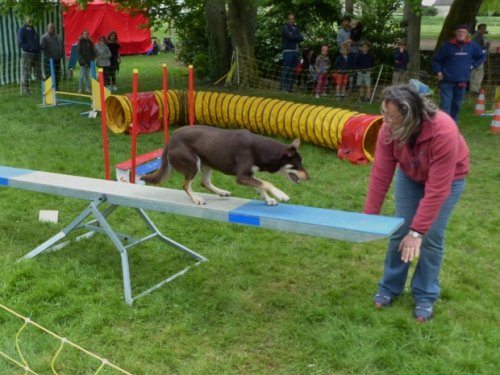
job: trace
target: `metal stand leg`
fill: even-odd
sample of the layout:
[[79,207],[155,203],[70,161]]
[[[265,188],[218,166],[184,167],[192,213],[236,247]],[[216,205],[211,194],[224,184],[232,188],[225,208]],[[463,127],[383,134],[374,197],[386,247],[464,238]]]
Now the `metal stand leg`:
[[[20,259],[18,261],[35,257],[41,253],[47,251],[54,251],[59,250],[68,245],[72,241],[68,241],[58,244],[57,243],[73,231],[78,229],[85,228],[90,231],[75,238],[74,242],[92,236],[96,233],[104,233],[109,237],[117,249],[121,256],[124,297],[127,304],[131,305],[134,300],[146,295],[159,288],[163,285],[186,273],[192,266],[187,267],[134,297],[132,294],[131,281],[127,249],[157,237],[163,242],[178,250],[183,252],[197,260],[194,267],[207,260],[206,258],[181,244],[174,241],[160,232],[146,213],[141,209],[134,209],[138,214],[152,233],[141,239],[135,240],[133,237],[115,232],[107,220],[107,217],[113,213],[118,206],[112,204],[101,212],[98,207],[107,200],[104,195],[90,203],[88,207],[84,210],[67,226],[60,232],[40,245]],[[84,220],[91,215],[96,218],[84,224]],[[129,245],[125,246],[122,241],[129,241]]]

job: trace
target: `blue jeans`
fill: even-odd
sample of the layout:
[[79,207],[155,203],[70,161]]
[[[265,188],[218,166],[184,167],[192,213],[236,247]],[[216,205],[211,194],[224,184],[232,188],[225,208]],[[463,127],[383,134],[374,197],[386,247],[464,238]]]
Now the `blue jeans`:
[[283,51],[283,61],[280,74],[280,91],[286,91],[290,92],[292,91],[295,79],[296,69],[299,62],[299,53],[295,51]]
[[[420,253],[411,283],[412,296],[416,303],[432,304],[436,301],[440,293],[439,280],[439,275],[444,254],[444,248],[445,230],[450,216],[465,187],[465,179],[453,181],[450,193],[441,208],[437,218],[423,238]],[[408,233],[410,225],[420,202],[424,195],[425,185],[414,182],[401,171],[397,169],[395,181],[395,192],[396,216],[404,218],[404,224],[391,236],[386,256],[383,276],[379,282],[379,293],[393,297],[397,297],[403,292],[411,263],[402,262],[399,248],[400,242]]]
[[465,86],[458,82],[439,81],[440,93],[440,108],[454,119],[456,124],[458,124],[458,114],[464,98],[466,90]]
[[80,66],[79,85],[79,90],[90,90],[90,66]]

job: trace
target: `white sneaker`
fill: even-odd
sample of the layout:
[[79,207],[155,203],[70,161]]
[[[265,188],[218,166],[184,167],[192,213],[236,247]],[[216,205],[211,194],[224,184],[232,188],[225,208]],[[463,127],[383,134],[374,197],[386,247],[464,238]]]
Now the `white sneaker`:
[[78,89],[77,93],[80,94],[82,93],[82,90],[80,89]]
[[116,91],[115,92],[117,91],[117,86],[116,85],[112,85],[112,91]]
[[319,96],[321,95],[317,94],[316,93],[315,98],[319,99],[321,97]]

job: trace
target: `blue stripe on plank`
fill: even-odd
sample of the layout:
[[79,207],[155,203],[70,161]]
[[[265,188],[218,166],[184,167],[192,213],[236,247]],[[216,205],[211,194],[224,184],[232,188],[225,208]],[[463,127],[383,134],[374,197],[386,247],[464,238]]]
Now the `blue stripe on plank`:
[[238,214],[233,211],[228,213],[228,222],[232,223],[249,225],[254,226],[260,226],[260,219],[259,217],[244,215],[246,214]]
[[367,232],[386,236],[390,234],[401,220],[400,218],[388,217],[343,211],[303,206],[284,204],[280,204],[276,206],[268,206],[262,201],[253,200],[229,212],[228,221],[234,223],[253,225],[261,225],[262,220],[273,220],[289,221],[291,224],[296,223],[349,230]]
[[19,176],[33,173],[35,171],[24,169],[14,168],[10,167],[0,166],[0,185],[4,186],[8,186],[9,184],[9,178],[11,178]]

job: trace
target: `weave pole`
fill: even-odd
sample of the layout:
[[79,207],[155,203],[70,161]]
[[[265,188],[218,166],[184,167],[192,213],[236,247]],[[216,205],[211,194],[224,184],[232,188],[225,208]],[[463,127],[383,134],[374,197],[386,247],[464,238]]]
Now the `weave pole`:
[[139,72],[138,69],[133,69],[133,83],[132,106],[132,145],[131,149],[132,157],[130,182],[135,185],[136,169],[137,137],[138,125],[137,121],[138,99],[138,76]]
[[101,122],[102,128],[103,150],[104,156],[105,178],[106,180],[110,180],[110,163],[109,156],[108,135],[107,130],[106,107],[105,103],[104,80],[104,76],[103,69],[99,68],[98,72],[99,78],[99,84],[101,107]]
[[163,64],[162,68],[163,74],[163,109],[164,131],[164,144],[167,144],[169,139],[169,131],[168,133],[169,125],[169,118],[168,97],[167,93],[168,91],[168,76],[167,65]]
[[189,114],[189,122],[190,126],[194,126],[194,78],[193,65],[189,65],[188,87],[188,102],[189,108],[188,106]]

